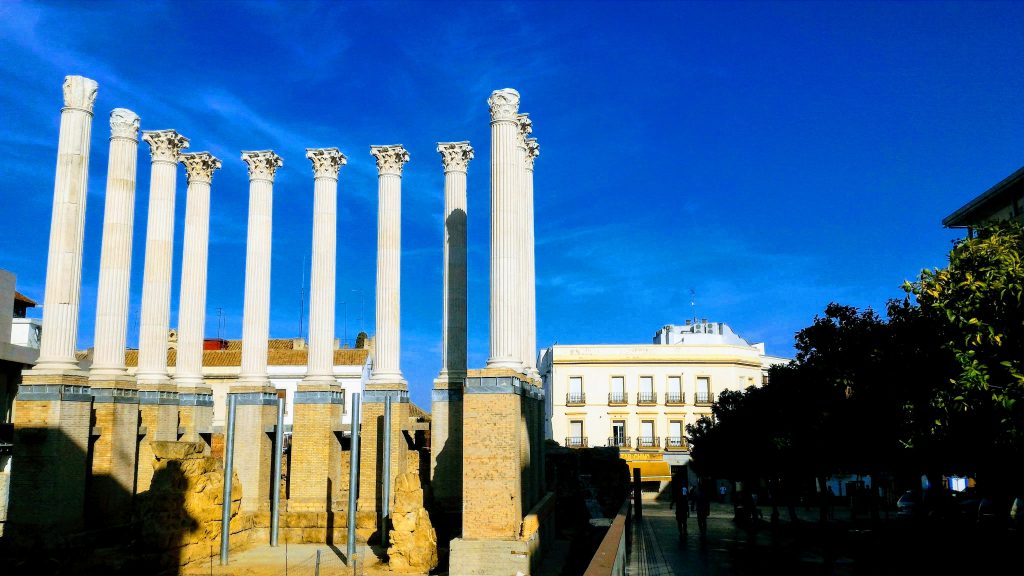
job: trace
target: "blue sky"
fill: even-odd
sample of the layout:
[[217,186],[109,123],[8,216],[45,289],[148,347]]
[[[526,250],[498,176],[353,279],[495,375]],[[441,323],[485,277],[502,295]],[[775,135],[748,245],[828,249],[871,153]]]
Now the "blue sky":
[[[494,88],[519,89],[541,147],[535,178],[538,344],[648,342],[658,327],[691,317],[690,290],[695,290],[697,316],[726,322],[749,341],[766,341],[769,353],[792,354],[792,337],[831,301],[879,308],[923,267],[943,266],[950,242],[961,234],[941,228],[940,219],[1024,164],[1024,3],[756,3],[266,2],[24,3],[0,2],[0,148],[4,155],[4,230],[0,237],[0,267],[17,273],[19,291],[42,300],[63,75],[82,74],[100,82],[93,129],[79,347],[92,345],[110,109],[125,106],[141,115],[143,129],[174,128],[191,139],[191,151],[209,150],[225,163],[213,180],[207,335],[217,336],[219,308],[224,318],[223,337],[240,338],[248,179],[239,151],[272,148],[285,159],[275,182],[271,330],[273,337],[298,336],[303,269],[311,244],[313,178],[305,147],[337,146],[350,157],[339,184],[338,337],[373,330],[377,185],[370,144],[404,143],[412,155],[403,179],[402,364],[415,402],[428,407],[430,382],[440,368],[443,173],[435,142],[470,140],[478,153],[469,170],[469,365],[482,366],[488,353],[489,123],[486,99]],[[145,144],[140,147],[129,342],[137,341],[150,161]],[[176,316],[185,180],[180,168],[172,324]]]

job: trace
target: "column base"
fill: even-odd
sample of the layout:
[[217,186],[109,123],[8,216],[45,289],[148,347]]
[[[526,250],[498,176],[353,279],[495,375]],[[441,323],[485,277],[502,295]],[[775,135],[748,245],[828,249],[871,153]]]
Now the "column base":
[[456,538],[450,542],[449,571],[450,576],[527,576],[531,574],[531,552],[529,543],[521,540],[470,540],[462,538]]
[[[393,499],[396,478],[407,470],[407,447],[404,434],[409,430],[408,390],[405,382],[377,383],[372,382],[365,385],[361,400],[362,406],[360,444],[360,468],[359,495],[357,511],[357,538],[364,542],[369,541],[377,536],[379,520],[378,514],[384,498]],[[386,398],[391,398],[392,408],[390,434],[390,482],[391,494],[382,494],[383,484],[380,475],[383,450],[383,418]]]
[[93,416],[94,420],[93,437],[92,476],[87,497],[87,512],[89,523],[98,527],[113,526],[127,523],[130,519],[132,498],[134,494],[137,466],[136,455],[139,427],[139,398],[134,378],[129,376],[116,376],[109,378],[93,374],[89,379],[93,400]]
[[181,440],[190,442],[203,441],[210,447],[212,443],[214,401],[211,387],[201,387],[189,388],[179,388],[178,400],[179,426],[182,432]]
[[270,386],[233,386],[229,391],[229,397],[234,397],[236,404],[236,417],[234,435],[234,466],[243,489],[241,508],[242,512],[257,512],[269,510],[271,491],[271,473],[273,442],[273,428],[276,424],[278,399],[274,388]]
[[[460,513],[462,508],[463,416],[463,379],[439,378],[435,380],[432,392],[431,423],[431,484],[434,503],[437,509],[447,514]],[[461,524],[456,527],[456,534],[461,530]]]
[[79,371],[30,370],[23,373],[14,408],[14,436],[7,526],[4,539],[10,538],[12,542],[45,547],[59,544],[61,535],[82,528],[88,467],[92,400],[86,373]]

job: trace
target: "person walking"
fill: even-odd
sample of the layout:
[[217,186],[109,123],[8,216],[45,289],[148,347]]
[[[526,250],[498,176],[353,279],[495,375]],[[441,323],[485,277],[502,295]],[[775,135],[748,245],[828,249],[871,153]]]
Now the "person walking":
[[701,538],[706,538],[707,532],[707,520],[710,513],[710,500],[708,492],[703,482],[699,482],[694,497],[698,527],[700,532]]
[[671,485],[672,498],[670,504],[670,509],[674,508],[676,521],[680,540],[684,540],[688,532],[688,528],[687,523],[690,510],[688,490],[685,483],[678,473],[673,478]]

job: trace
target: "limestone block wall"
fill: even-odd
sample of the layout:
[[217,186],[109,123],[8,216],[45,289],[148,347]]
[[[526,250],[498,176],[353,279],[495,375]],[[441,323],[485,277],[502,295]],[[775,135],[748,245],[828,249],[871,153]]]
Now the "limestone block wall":
[[518,538],[523,515],[520,439],[521,399],[516,393],[471,393],[467,390],[464,401],[463,523],[463,539],[486,539],[513,540]]
[[461,503],[463,474],[462,470],[463,452],[463,404],[461,390],[447,390],[434,390],[431,414],[431,484],[434,502],[441,510],[449,512],[461,510]]

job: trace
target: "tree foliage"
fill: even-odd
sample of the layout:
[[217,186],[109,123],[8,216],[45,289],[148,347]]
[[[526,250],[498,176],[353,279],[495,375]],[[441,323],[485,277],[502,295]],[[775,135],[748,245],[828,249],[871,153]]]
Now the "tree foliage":
[[977,237],[957,242],[950,254],[948,268],[923,271],[917,281],[905,284],[906,297],[888,302],[885,319],[872,311],[833,303],[795,336],[796,357],[789,365],[773,367],[768,384],[741,392],[722,392],[712,414],[687,427],[695,466],[701,474],[737,479],[819,478],[837,473],[890,474],[911,477],[927,472],[973,474],[993,480],[1024,462],[1024,336],[1022,238],[1020,225],[1004,224],[982,230]]

